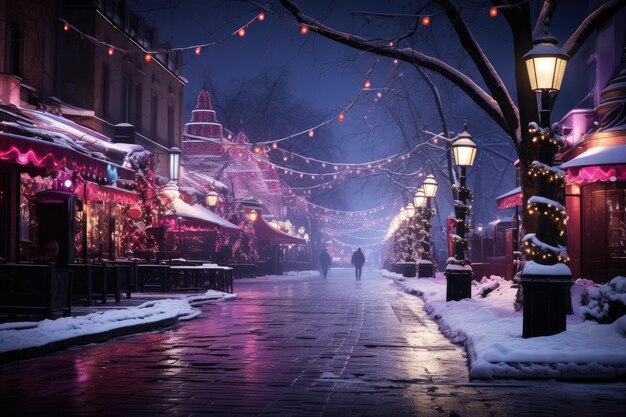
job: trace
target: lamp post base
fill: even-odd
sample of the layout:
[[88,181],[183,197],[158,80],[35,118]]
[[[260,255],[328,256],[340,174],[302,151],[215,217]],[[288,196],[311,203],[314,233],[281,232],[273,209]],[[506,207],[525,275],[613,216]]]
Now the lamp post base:
[[401,273],[403,277],[416,277],[416,264],[413,262],[399,262],[397,264],[399,268],[399,273]]
[[473,273],[471,269],[447,269],[444,273],[447,281],[446,294],[446,301],[459,301],[467,298],[471,298],[471,284]]
[[418,278],[432,278],[434,275],[434,266],[432,262],[424,260],[419,260],[417,266],[417,274]]
[[523,292],[523,338],[553,335],[566,330],[566,317],[571,308],[570,288],[573,284],[571,276],[563,275],[554,276],[546,275],[522,274],[521,281]]

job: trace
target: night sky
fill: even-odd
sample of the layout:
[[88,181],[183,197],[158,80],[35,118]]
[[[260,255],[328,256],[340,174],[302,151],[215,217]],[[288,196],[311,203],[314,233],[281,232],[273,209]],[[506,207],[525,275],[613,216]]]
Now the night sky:
[[[316,146],[301,139],[291,142],[292,149],[339,162],[361,162],[405,151],[421,139],[414,126],[418,125],[427,130],[441,132],[432,99],[414,68],[407,64],[394,65],[391,59],[360,52],[313,34],[301,35],[295,19],[276,1],[263,22],[255,21],[249,25],[243,38],[231,35],[261,12],[260,2],[243,1],[162,0],[158,1],[130,0],[129,7],[159,28],[159,39],[180,48],[224,39],[220,44],[206,49],[197,57],[191,50],[184,54],[183,74],[189,81],[185,94],[185,122],[189,121],[199,89],[207,84],[218,111],[218,117],[225,127],[237,131],[239,127],[229,123],[219,107],[240,85],[263,75],[275,76],[284,71],[288,81],[288,94],[300,107],[291,127],[284,124],[276,128],[276,134],[286,134],[308,128],[317,121],[335,115],[359,93],[366,79],[370,79],[374,88],[390,88],[379,102],[371,94],[362,96],[357,106],[349,112],[345,123],[331,123],[315,137]],[[481,146],[486,144],[506,158],[499,158],[479,152],[481,172],[478,178],[470,176],[469,183],[481,195],[480,175],[484,178],[495,175],[504,179],[488,187],[483,198],[492,202],[481,209],[476,222],[488,222],[497,215],[510,215],[495,212],[495,197],[514,187],[514,176],[512,162],[516,157],[507,136],[456,88],[435,75],[433,79],[440,90],[451,131],[459,132],[467,118],[475,141]],[[389,19],[354,15],[354,11],[411,14],[428,2],[388,1],[315,1],[299,0],[299,4],[307,14],[332,27],[368,38],[393,37],[406,32],[415,23],[413,18]],[[502,17],[489,18],[486,2],[464,1],[463,15],[506,84],[511,86],[513,76],[510,32]],[[410,41],[418,50],[441,58],[478,79],[469,59],[461,50],[457,39],[444,16],[433,16],[430,26],[420,26]],[[367,209],[399,197],[399,191],[384,178],[368,178],[365,186],[363,180],[349,181],[342,186],[340,195],[311,195],[314,201],[344,209]],[[588,47],[569,65],[565,83],[573,79],[577,88],[561,93],[553,117],[554,121],[579,103],[588,91],[585,74],[576,75],[576,67],[585,62],[589,52]],[[552,30],[562,44],[585,15],[586,7],[568,7],[564,4],[559,8]],[[405,120],[407,106],[400,95],[408,96],[419,113],[408,135],[391,122],[395,119]],[[441,193],[440,203],[447,213],[451,193]],[[271,139],[266,137],[251,137],[252,142]],[[254,94],[255,86],[248,85],[249,94]]]

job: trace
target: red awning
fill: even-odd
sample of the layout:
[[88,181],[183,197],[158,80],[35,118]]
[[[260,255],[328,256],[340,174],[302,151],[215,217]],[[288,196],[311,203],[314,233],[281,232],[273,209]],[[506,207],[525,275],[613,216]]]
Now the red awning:
[[520,187],[516,187],[516,188],[496,198],[497,209],[502,210],[522,205],[523,195]]
[[609,182],[622,181],[626,180],[626,144],[616,145],[598,146],[591,148],[574,158],[562,164],[559,168],[567,170],[567,183],[573,183],[584,184],[596,182]]
[[264,241],[269,241],[274,244],[306,244],[306,240],[296,237],[275,229],[266,221],[260,215],[254,223],[254,228],[257,239]]
[[107,171],[116,172],[119,179],[135,180],[135,172],[115,164],[80,152],[70,147],[51,142],[8,133],[0,133],[0,160],[14,162],[24,166],[31,165],[37,168],[43,168],[55,171],[62,170],[77,172],[87,179],[98,180],[104,182],[108,181]]

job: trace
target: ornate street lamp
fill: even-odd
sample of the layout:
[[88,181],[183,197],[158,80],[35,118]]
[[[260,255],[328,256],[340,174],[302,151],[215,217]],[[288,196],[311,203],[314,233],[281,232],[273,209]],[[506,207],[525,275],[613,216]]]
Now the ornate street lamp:
[[438,187],[435,177],[431,174],[429,174],[423,183],[421,189],[424,196],[424,201],[421,208],[422,218],[422,225],[424,236],[422,239],[422,258],[418,264],[417,272],[418,278],[434,276],[434,266],[432,260],[430,239],[431,241],[431,237],[430,233],[432,226],[431,220],[433,212],[431,206],[431,201],[436,194]]
[[218,201],[219,195],[217,192],[213,191],[209,191],[206,196],[205,201],[208,207],[212,210],[214,210],[215,206],[216,206]]
[[404,207],[402,207],[399,212],[398,217],[400,221],[403,221],[407,219],[407,216]]
[[256,210],[252,209],[252,210],[248,212],[247,216],[249,221],[253,223],[257,220],[258,216],[258,214]]
[[454,205],[456,221],[456,232],[453,238],[455,250],[454,258],[448,261],[445,273],[447,284],[446,301],[456,301],[471,297],[471,282],[473,274],[470,263],[465,256],[465,252],[468,247],[468,242],[465,236],[467,230],[465,220],[466,215],[471,214],[471,207],[467,203],[471,198],[471,193],[466,184],[466,169],[474,164],[477,148],[468,131],[468,127],[465,125],[464,130],[457,138],[452,145],[455,164],[461,168],[460,181],[459,186],[455,188],[456,200]]
[[413,203],[416,208],[420,208],[424,206],[426,202],[426,199],[423,188],[419,188],[414,196],[413,201]]
[[549,34],[543,34],[533,40],[533,49],[524,56],[528,72],[531,88],[535,92],[540,93],[541,104],[540,115],[540,123],[542,127],[548,127],[551,109],[553,103],[553,99],[561,88],[562,81],[569,57],[556,46],[558,42],[556,38]]
[[424,182],[423,181],[422,187],[426,198],[433,198],[435,195],[437,191],[438,187],[438,185],[434,176],[435,175],[429,174]]
[[526,169],[525,175],[532,175],[532,181],[525,181],[525,186],[530,186],[532,191],[525,190],[526,195],[533,194],[527,201],[528,215],[538,215],[537,223],[531,222],[526,226],[530,229],[524,239],[524,248],[527,255],[520,282],[523,290],[523,338],[552,335],[566,330],[566,316],[571,307],[570,290],[572,283],[571,272],[565,263],[569,259],[565,250],[566,244],[564,236],[567,218],[563,189],[566,180],[561,177],[553,178],[552,169],[555,157],[562,145],[557,133],[550,125],[550,114],[556,97],[560,89],[568,58],[556,45],[558,40],[548,33],[543,33],[533,41],[533,49],[524,56],[532,90],[538,94],[540,101],[540,127],[535,123],[529,123],[526,139],[532,162]]
[[405,212],[408,218],[412,218],[415,214],[416,213],[416,209],[413,203],[410,203],[406,206],[405,211]]
[[179,177],[180,167],[180,159],[181,151],[178,147],[174,147],[170,149],[170,166],[169,164],[170,172],[170,181],[174,182],[178,181]]

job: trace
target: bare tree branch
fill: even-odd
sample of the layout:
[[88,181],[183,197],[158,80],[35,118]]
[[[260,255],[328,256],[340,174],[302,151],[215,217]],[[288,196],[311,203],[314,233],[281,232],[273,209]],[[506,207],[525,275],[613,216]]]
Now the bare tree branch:
[[349,34],[335,30],[304,14],[298,5],[291,0],[280,0],[282,5],[301,23],[307,25],[309,30],[342,44],[364,51],[399,59],[403,61],[429,69],[441,75],[456,85],[463,91],[505,131],[510,134],[509,125],[496,101],[470,78],[461,72],[442,61],[409,48],[399,48],[391,47],[387,44],[377,44],[355,35]]
[[576,53],[592,33],[617,13],[621,9],[626,6],[626,0],[611,0],[599,7],[585,19],[573,34],[569,38],[562,47],[562,51],[571,57],[576,54]]
[[538,35],[545,34],[549,33],[553,15],[555,11],[559,4],[560,0],[546,0],[543,4],[542,8],[536,22],[535,27],[533,31],[533,37]]
[[[453,4],[451,0],[437,0],[437,3],[442,7],[456,32],[459,40],[462,46],[474,63],[494,98],[498,104],[505,120],[508,126],[506,130],[510,136],[514,136],[514,134],[519,125],[519,112],[508,91],[502,80],[482,49],[478,44],[468,27],[460,15],[459,9]],[[516,140],[513,145],[517,146]]]

